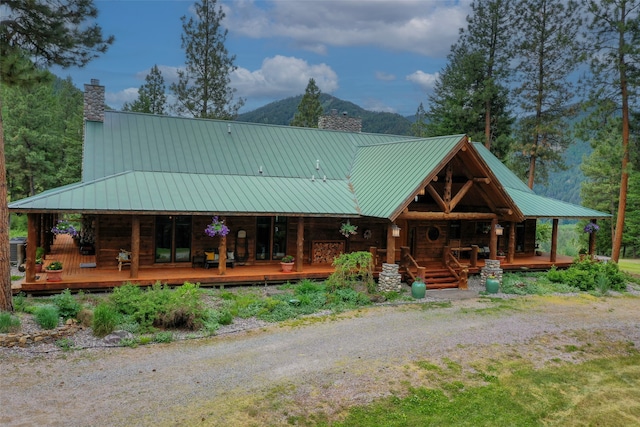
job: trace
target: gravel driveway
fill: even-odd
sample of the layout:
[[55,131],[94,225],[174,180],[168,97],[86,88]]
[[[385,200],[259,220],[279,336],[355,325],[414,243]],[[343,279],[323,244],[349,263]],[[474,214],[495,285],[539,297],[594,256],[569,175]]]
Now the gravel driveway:
[[624,353],[618,343],[633,344],[640,349],[639,297],[556,296],[552,297],[523,297],[503,303],[481,298],[453,301],[451,306],[413,305],[378,307],[281,326],[275,325],[217,337],[130,348],[89,349],[35,356],[0,352],[2,371],[0,378],[0,426],[46,426],[283,425],[291,415],[323,412],[330,416],[351,405],[363,403],[404,389],[403,381],[419,385],[420,377],[412,374],[412,362],[426,360],[440,364],[444,358],[458,362],[465,368],[494,357],[511,358],[520,357],[541,366],[552,360],[582,361],[590,357],[589,353],[567,352],[565,346],[586,344],[600,349],[594,357]]

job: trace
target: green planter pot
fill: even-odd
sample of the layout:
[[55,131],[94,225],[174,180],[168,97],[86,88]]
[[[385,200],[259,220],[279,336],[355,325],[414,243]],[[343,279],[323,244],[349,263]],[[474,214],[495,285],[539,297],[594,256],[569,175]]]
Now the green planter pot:
[[487,278],[486,281],[486,289],[487,293],[492,294],[498,293],[499,291],[500,283],[498,279],[496,278]]
[[416,281],[412,284],[411,291],[412,297],[416,299],[420,299],[425,297],[426,293],[426,284],[420,281]]

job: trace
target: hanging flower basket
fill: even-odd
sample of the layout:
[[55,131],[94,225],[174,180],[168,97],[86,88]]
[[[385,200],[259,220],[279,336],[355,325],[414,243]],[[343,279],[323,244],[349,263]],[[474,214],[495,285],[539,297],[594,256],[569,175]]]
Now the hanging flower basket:
[[208,225],[205,229],[205,233],[210,237],[221,236],[226,236],[230,231],[228,227],[224,223],[224,221],[219,220],[218,216],[214,216],[212,219],[212,223]]
[[340,233],[345,237],[348,238],[352,235],[353,235],[357,234],[357,230],[358,226],[357,226],[350,224],[350,221],[346,221],[348,222],[342,224],[340,229]]
[[70,222],[66,220],[59,220],[56,225],[52,228],[51,232],[56,235],[61,234],[68,234],[74,238],[78,233],[74,226]]
[[595,223],[591,222],[589,222],[584,228],[584,232],[588,233],[590,234],[598,231],[600,227]]

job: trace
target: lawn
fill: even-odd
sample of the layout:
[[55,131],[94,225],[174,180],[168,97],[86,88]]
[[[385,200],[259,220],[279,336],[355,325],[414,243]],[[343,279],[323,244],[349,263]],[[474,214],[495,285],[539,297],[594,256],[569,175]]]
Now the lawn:
[[620,259],[618,264],[619,264],[620,269],[626,272],[635,276],[640,276],[640,259]]

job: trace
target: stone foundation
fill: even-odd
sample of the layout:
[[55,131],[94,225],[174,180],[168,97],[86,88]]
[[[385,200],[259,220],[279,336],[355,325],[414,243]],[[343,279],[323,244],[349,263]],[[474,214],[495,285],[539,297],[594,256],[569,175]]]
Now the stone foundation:
[[383,263],[382,267],[382,271],[379,276],[377,288],[377,292],[389,292],[394,291],[398,292],[402,290],[401,278],[401,274],[398,273],[399,269],[399,265],[393,264]]
[[485,266],[481,268],[480,275],[480,284],[485,287],[487,277],[491,275],[495,276],[502,285],[503,268],[502,270],[501,267],[500,260],[491,260],[487,259],[485,262]]

